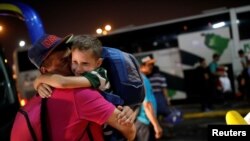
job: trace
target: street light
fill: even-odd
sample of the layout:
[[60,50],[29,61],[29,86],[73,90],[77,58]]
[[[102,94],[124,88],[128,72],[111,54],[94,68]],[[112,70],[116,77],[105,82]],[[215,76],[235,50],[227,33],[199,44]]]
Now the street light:
[[96,31],[97,34],[102,34],[102,32],[103,32],[101,28],[98,28]]
[[19,43],[19,45],[21,48],[25,46],[25,41],[21,40]]
[[100,28],[99,27],[96,31],[96,33],[99,35],[103,34],[101,35],[107,35],[108,33],[109,32],[110,32],[112,28],[111,25],[107,25],[103,28],[105,29]]
[[3,30],[3,26],[1,24],[0,26],[0,32],[4,31]]
[[106,31],[110,31],[111,30],[111,26],[110,25],[106,25],[105,28]]

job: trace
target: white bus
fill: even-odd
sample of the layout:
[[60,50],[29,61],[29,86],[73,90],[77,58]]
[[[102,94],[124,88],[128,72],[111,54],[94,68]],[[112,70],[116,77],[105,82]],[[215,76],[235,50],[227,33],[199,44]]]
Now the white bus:
[[116,47],[124,51],[132,53],[136,56],[147,54],[151,54],[157,61],[156,63],[166,75],[169,91],[172,95],[172,99],[179,100],[199,100],[200,94],[194,93],[195,86],[190,82],[192,77],[192,70],[194,69],[199,58],[204,57],[208,63],[212,61],[212,57],[213,53],[219,53],[221,56],[219,64],[227,66],[229,68],[228,72],[234,92],[237,93],[236,76],[238,76],[242,69],[238,55],[238,50],[243,49],[248,54],[250,50],[250,6],[241,7],[207,12],[197,15],[166,21],[139,26],[120,29],[109,33],[108,35],[98,36],[98,37],[102,42],[104,46]]

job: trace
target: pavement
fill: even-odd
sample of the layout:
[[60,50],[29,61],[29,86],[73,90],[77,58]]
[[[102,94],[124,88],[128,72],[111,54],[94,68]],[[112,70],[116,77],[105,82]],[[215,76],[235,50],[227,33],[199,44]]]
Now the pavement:
[[206,112],[200,111],[200,106],[199,104],[181,105],[175,107],[177,107],[181,110],[183,111],[183,118],[186,119],[202,118],[206,118],[221,117],[225,117],[226,113],[231,110],[235,110],[239,112],[240,114],[245,115],[249,112],[250,112],[250,103],[245,101],[231,101],[230,104],[226,104],[226,105],[218,103],[216,104],[214,104],[214,109]]
[[225,116],[227,112],[231,110],[235,110],[239,112],[243,117],[248,113],[250,112],[250,103],[245,101],[231,101],[230,104],[225,104],[227,105],[221,104],[220,103],[214,104],[213,110],[205,112],[200,111],[200,104],[191,104],[179,105],[175,105],[176,108],[180,109],[183,113],[183,118],[182,122],[176,125],[172,126],[165,123],[161,123],[162,126],[164,131],[163,137],[158,141],[206,141],[207,139],[207,126],[210,124],[226,124]]

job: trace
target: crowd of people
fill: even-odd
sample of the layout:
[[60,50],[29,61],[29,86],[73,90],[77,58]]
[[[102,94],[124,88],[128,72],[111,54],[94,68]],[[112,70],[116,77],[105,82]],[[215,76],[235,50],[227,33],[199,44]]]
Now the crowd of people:
[[239,50],[238,55],[239,53],[240,61],[242,66],[242,70],[241,72],[237,77],[237,82],[238,86],[236,91],[240,91],[239,92],[238,94],[234,94],[233,91],[233,80],[231,80],[228,74],[229,70],[227,66],[219,65],[218,62],[220,59],[220,55],[219,55],[215,53],[212,57],[212,60],[208,65],[205,58],[200,58],[199,63],[195,70],[195,77],[194,75],[196,85],[195,90],[196,93],[201,95],[201,100],[200,98],[201,106],[201,110],[204,111],[210,111],[214,108],[213,104],[217,101],[225,106],[230,106],[230,101],[239,99],[248,100],[249,100],[249,94],[250,92],[248,87],[249,83],[250,73],[248,73],[249,69],[248,65],[249,67],[250,62],[248,58],[245,54],[243,50]]
[[195,73],[195,84],[197,84],[196,91],[197,93],[201,95],[201,100],[200,98],[201,106],[201,110],[204,111],[209,111],[213,109],[213,105],[215,101],[217,101],[222,104],[226,105],[228,101],[232,97],[233,93],[231,81],[229,78],[228,74],[228,70],[227,66],[219,65],[218,62],[221,56],[215,53],[212,57],[212,60],[208,65],[205,58],[200,58],[199,62],[199,66],[196,68]]

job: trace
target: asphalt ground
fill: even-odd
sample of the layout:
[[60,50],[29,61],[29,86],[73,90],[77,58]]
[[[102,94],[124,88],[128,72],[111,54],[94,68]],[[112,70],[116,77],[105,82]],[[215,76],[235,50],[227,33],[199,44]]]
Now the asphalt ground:
[[235,110],[239,112],[243,117],[248,113],[250,112],[250,103],[245,101],[233,101],[226,105],[218,103],[213,105],[214,106],[213,110],[205,112],[200,111],[200,106],[201,105],[197,104],[177,105],[175,106],[183,112],[183,121],[178,124],[173,126],[166,123],[161,123],[162,126],[164,130],[164,134],[163,137],[158,141],[206,141],[208,136],[207,133],[207,126],[212,124],[219,125],[223,124],[224,126],[226,123],[225,116],[227,112],[231,110]]

